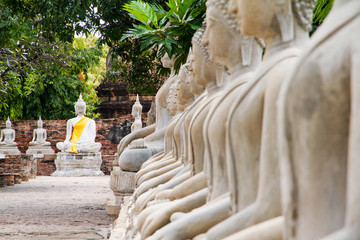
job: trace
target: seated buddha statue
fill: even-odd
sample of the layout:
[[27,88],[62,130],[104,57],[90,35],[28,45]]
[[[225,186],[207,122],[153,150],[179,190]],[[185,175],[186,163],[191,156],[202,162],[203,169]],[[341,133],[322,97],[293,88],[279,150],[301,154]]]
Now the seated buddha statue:
[[47,134],[46,130],[43,127],[43,122],[40,115],[39,121],[38,119],[37,124],[38,128],[33,130],[33,136],[32,140],[29,144],[30,146],[37,145],[49,146],[50,144],[50,142],[46,142]]
[[65,141],[56,144],[57,148],[61,150],[61,152],[80,153],[94,152],[98,152],[101,147],[101,143],[95,143],[96,131],[96,126],[95,121],[89,118],[85,117],[86,111],[86,103],[83,101],[81,93],[78,100],[75,104],[75,111],[77,116],[67,121],[66,136]]
[[[229,191],[226,178],[227,172],[226,162],[224,149],[225,145],[226,120],[227,114],[233,102],[237,97],[248,81],[251,81],[252,73],[261,61],[263,43],[258,39],[242,36],[236,24],[235,17],[227,13],[227,1],[207,1],[207,28],[202,39],[203,44],[210,49],[209,54],[211,60],[219,64],[225,65],[230,72],[229,83],[219,92],[219,96],[210,109],[203,124],[204,126],[203,130],[205,146],[204,172],[208,180],[208,186],[207,193],[204,198],[206,205],[191,212],[179,218],[175,215],[170,218],[175,221],[164,227],[154,234],[155,239],[165,238],[170,236],[170,232],[175,231],[178,238],[191,238],[202,232],[205,232],[217,223],[229,216],[230,203],[230,199],[227,193]],[[196,229],[187,227],[197,222],[203,223]],[[153,225],[162,217],[158,215],[152,219]],[[194,154],[192,157],[197,162],[199,157]],[[178,211],[182,208],[172,207]],[[165,211],[165,207],[157,212]],[[210,121],[212,126],[208,127]],[[214,216],[209,219],[209,215]],[[191,198],[190,194],[187,198]]]
[[157,93],[155,97],[156,116],[156,120],[155,124],[142,128],[141,130],[135,131],[125,136],[118,145],[117,157],[118,155],[119,157],[132,141],[140,138],[144,138],[144,145],[148,147],[151,151],[153,155],[160,152],[164,149],[164,136],[166,127],[169,123],[172,118],[167,109],[167,100],[169,89],[172,83],[176,80],[177,76],[175,73],[174,66],[175,60],[170,58],[166,53],[161,59],[163,66],[171,69],[171,73],[169,77],[160,88]]
[[285,222],[285,239],[303,240],[308,239],[339,240],[351,240],[360,239],[360,212],[359,163],[360,153],[359,141],[360,131],[359,126],[360,116],[359,112],[360,88],[360,32],[360,0],[335,0],[331,11],[323,23],[312,36],[290,77],[286,81],[282,87],[279,99],[279,129],[282,197]]
[[[292,71],[304,46],[308,43],[312,20],[312,13],[315,2],[310,0],[262,1],[248,1],[238,0],[231,3],[231,10],[241,22],[240,27],[243,34],[264,39],[266,46],[263,62],[255,73],[254,79],[242,93],[234,101],[227,119],[228,126],[226,134],[226,157],[228,168],[227,172],[231,195],[231,217],[209,230],[206,235],[206,239],[221,239],[234,233],[244,231],[248,228],[253,226],[252,233],[257,234],[270,230],[268,236],[281,236],[282,228],[282,221],[273,221],[282,215],[280,187],[280,170],[278,148],[278,135],[276,126],[277,118],[277,102],[280,89],[284,81]],[[262,17],[251,14],[257,11]],[[266,222],[273,227],[268,228]]]
[[5,124],[6,124],[6,128],[1,130],[0,141],[0,145],[7,146],[17,146],[17,144],[15,141],[15,129],[14,131],[11,127],[11,122],[9,116],[8,118]]
[[[201,206],[206,202],[207,191],[206,186],[206,180],[201,173],[203,164],[202,165],[204,150],[202,128],[203,122],[212,106],[218,97],[218,94],[222,86],[218,81],[219,73],[223,70],[223,66],[211,62],[209,57],[207,48],[200,43],[205,29],[203,26],[195,35],[193,39],[193,59],[190,66],[190,70],[194,73],[194,78],[197,84],[206,88],[206,95],[197,104],[191,112],[189,112],[185,119],[185,130],[187,131],[186,152],[184,160],[190,166],[191,178],[176,186],[171,190],[172,194],[168,195],[173,201],[169,203],[160,204],[146,209],[139,214],[138,223],[141,234],[145,238],[161,227],[169,222],[171,214],[178,211],[188,212],[194,208]],[[186,190],[183,186],[188,186]]]
[[139,101],[139,97],[137,94],[136,99],[136,100],[133,106],[132,107],[132,113],[131,113],[135,120],[131,126],[131,132],[137,131],[138,130],[142,128],[141,114],[142,112],[142,106]]

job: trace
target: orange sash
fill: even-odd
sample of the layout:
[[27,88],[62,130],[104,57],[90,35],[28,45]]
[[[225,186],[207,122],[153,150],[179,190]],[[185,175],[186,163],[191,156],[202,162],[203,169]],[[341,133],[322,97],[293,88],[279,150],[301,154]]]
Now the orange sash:
[[78,141],[87,123],[90,119],[91,118],[84,117],[81,119],[75,124],[74,129],[72,135],[72,142],[70,152],[74,153],[78,153],[76,148],[76,144]]

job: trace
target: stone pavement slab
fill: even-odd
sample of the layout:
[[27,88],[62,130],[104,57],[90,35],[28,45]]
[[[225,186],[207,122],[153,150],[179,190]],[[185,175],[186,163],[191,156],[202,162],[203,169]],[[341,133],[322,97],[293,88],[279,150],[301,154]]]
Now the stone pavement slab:
[[41,176],[26,182],[10,187],[0,188],[0,239],[107,239],[109,228],[111,222],[105,211],[105,206],[112,193],[109,187],[109,176],[91,177],[55,177]]

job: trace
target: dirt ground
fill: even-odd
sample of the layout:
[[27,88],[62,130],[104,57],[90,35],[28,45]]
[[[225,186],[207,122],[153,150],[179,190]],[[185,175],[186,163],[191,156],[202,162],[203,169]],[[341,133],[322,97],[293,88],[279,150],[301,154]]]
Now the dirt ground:
[[42,176],[17,185],[0,188],[0,239],[107,239],[109,228],[111,222],[105,211],[106,200],[111,197],[112,192],[109,188],[109,176],[97,177],[48,177]]

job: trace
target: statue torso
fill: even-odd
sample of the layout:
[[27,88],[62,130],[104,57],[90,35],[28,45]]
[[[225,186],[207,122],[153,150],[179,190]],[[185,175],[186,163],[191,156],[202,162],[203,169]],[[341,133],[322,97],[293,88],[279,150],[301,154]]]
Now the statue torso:
[[[360,38],[360,17],[358,13],[356,18],[348,22],[342,27],[337,30],[330,31],[333,26],[326,25],[321,37],[316,36],[317,40],[312,42],[309,49],[301,60],[290,82],[285,101],[285,129],[288,136],[290,164],[294,167],[294,180],[296,193],[294,199],[294,203],[297,207],[296,230],[296,239],[318,239],[341,228],[344,224],[346,197],[346,184],[350,115],[351,104],[351,87],[352,71],[354,67],[359,69],[360,50],[359,46]],[[353,59],[357,59],[355,66]]]

